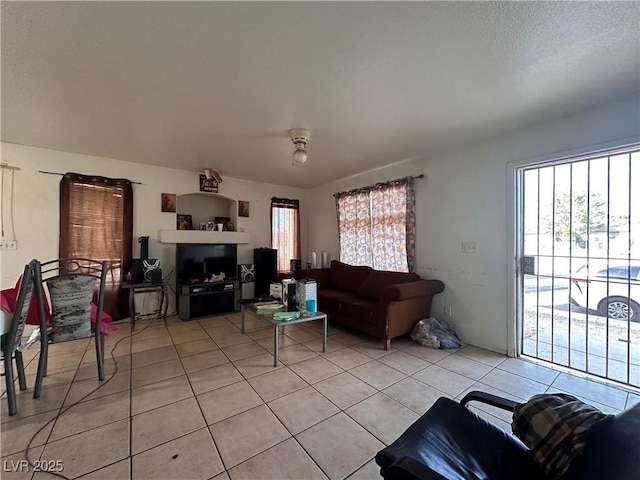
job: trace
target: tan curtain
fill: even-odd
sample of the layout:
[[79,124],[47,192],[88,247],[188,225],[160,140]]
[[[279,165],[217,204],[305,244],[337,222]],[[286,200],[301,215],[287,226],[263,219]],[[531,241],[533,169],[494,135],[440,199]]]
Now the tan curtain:
[[120,288],[131,266],[132,248],[133,205],[133,192],[130,180],[67,173],[62,178],[60,192],[60,241],[59,254],[60,258],[75,257],[89,258],[100,261],[107,260],[111,264],[106,283],[104,302],[104,310],[116,320],[128,317],[128,294]]
[[301,259],[300,242],[300,227],[299,200],[273,197],[271,200],[271,216],[272,248],[277,249],[277,268],[279,273],[288,273],[291,271],[290,264],[290,259]]
[[341,261],[353,265],[366,265],[376,269],[402,272],[415,271],[415,197],[412,177],[405,178],[335,194]]

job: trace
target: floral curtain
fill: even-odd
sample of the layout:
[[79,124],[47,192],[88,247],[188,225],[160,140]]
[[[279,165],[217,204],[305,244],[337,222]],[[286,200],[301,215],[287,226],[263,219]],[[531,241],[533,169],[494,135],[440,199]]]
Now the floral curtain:
[[336,204],[338,219],[339,242],[340,248],[340,261],[353,265],[370,265],[372,240],[371,221],[370,200],[368,192],[354,192],[352,195],[346,195],[336,196]]
[[405,209],[406,246],[407,263],[409,272],[415,272],[416,268],[416,225],[415,202],[415,193],[413,185],[413,177],[407,177],[407,181],[405,191],[406,198]]
[[402,272],[415,271],[415,197],[412,177],[405,178],[345,192],[335,194],[338,224],[341,261],[352,265],[367,265],[376,269]]

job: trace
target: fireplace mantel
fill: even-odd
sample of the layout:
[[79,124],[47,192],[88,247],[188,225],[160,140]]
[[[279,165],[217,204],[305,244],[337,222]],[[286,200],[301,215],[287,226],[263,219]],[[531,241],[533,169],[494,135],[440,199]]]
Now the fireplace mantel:
[[159,242],[173,244],[185,243],[200,244],[245,244],[250,243],[249,233],[245,232],[217,231],[185,230],[159,230]]

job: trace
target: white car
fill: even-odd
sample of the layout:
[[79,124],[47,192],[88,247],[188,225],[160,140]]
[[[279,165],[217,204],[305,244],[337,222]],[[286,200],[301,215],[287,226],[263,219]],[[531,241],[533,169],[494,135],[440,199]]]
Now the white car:
[[612,319],[627,320],[640,323],[640,262],[632,262],[625,264],[595,264],[591,274],[586,264],[577,269],[572,275],[571,298],[574,303],[584,308],[597,310],[604,316]]

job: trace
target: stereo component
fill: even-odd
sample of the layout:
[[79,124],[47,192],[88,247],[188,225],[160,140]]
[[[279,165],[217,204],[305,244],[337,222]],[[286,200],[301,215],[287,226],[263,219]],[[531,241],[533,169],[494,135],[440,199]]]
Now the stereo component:
[[153,284],[161,284],[162,282],[162,270],[159,268],[148,271],[149,272],[145,273],[145,277],[149,280],[145,280]]
[[144,272],[143,263],[142,259],[132,259],[132,264],[130,272],[130,278],[129,283],[134,284],[144,283]]
[[142,259],[143,270],[144,274],[144,282],[151,282],[151,272],[160,268],[160,259]]
[[237,267],[239,267],[239,274],[238,276],[241,283],[250,283],[255,281],[255,269],[253,264],[241,264]]
[[253,282],[249,282],[245,283],[241,283],[240,285],[241,291],[241,298],[244,299],[251,299],[255,298],[255,283]]
[[140,245],[140,258],[143,259],[148,259],[149,255],[148,253],[149,251],[149,236],[141,236],[137,238]]

